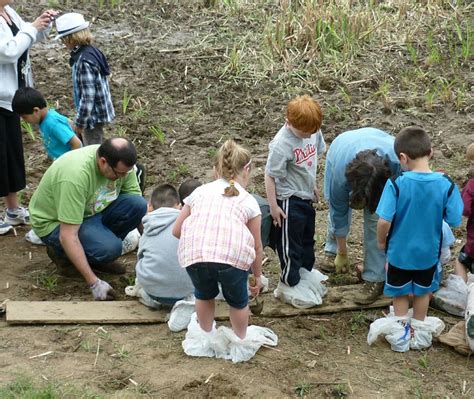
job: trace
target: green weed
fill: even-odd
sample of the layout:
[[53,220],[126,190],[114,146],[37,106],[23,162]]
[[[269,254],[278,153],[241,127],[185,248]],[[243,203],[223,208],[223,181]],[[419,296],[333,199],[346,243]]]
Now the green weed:
[[38,386],[30,379],[25,377],[19,377],[19,378],[5,387],[0,389],[0,397],[6,399],[16,399],[20,398],[25,399],[53,399],[60,398],[61,396],[56,387],[51,383],[47,383],[46,385]]
[[28,137],[34,141],[36,140],[36,138],[33,127],[32,125],[22,119],[21,120],[21,128],[27,133]]
[[58,276],[54,273],[56,272],[43,272],[38,275],[37,280],[37,284],[48,291],[53,292],[55,291],[58,285]]
[[158,126],[151,126],[149,129],[149,130],[152,134],[160,143],[160,144],[164,144],[166,139],[166,136],[164,131]]
[[126,88],[125,88],[123,93],[122,102],[122,113],[125,115],[127,112],[132,96],[128,93],[128,89]]
[[303,397],[307,395],[311,392],[312,385],[311,383],[307,383],[301,382],[303,383],[299,383],[295,388],[295,392],[298,397]]
[[423,368],[427,369],[429,367],[428,354],[426,351],[418,360],[418,364]]

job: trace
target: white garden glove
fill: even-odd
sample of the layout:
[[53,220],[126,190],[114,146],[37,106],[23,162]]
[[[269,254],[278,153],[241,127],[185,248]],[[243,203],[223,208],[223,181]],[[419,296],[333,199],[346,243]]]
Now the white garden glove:
[[91,291],[95,300],[113,300],[116,298],[116,294],[113,288],[106,282],[102,280],[98,279],[97,280],[94,284],[90,286]]

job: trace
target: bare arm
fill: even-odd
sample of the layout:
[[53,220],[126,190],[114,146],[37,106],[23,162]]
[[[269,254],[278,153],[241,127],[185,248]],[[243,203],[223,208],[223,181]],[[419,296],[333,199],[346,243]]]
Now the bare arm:
[[276,192],[275,179],[267,174],[265,174],[265,186],[267,198],[270,208],[270,212],[273,219],[280,227],[282,222],[281,218],[286,218],[286,215],[280,207],[278,206],[276,196]]
[[190,206],[188,205],[184,205],[184,206],[179,214],[173,227],[172,233],[175,237],[179,239],[181,235],[181,231],[182,225],[184,221],[190,214]]
[[377,223],[377,237],[378,245],[379,249],[383,250],[386,248],[386,244],[387,236],[391,226],[391,222],[385,220],[381,218],[380,217]]
[[82,245],[79,239],[78,234],[81,225],[76,225],[61,223],[60,226],[60,242],[67,256],[84,278],[89,286],[93,285],[98,279],[92,270],[88,262]]
[[72,150],[77,149],[82,147],[82,143],[76,135],[74,135],[68,143],[71,147]]
[[336,236],[337,249],[337,253],[343,254],[347,254],[347,241],[345,236],[339,237]]
[[254,239],[255,251],[256,256],[254,261],[251,267],[253,274],[256,280],[256,284],[250,287],[251,292],[254,297],[259,295],[261,284],[262,266],[262,262],[263,248],[261,238],[261,215],[260,215],[251,219],[247,222],[247,227],[250,231]]

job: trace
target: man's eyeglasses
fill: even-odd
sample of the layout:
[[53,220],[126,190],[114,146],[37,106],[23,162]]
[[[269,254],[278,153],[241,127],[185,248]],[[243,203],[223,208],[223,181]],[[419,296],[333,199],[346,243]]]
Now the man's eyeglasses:
[[121,172],[116,170],[108,161],[107,163],[108,165],[113,172],[115,176],[117,179],[125,177],[130,173],[133,172],[134,168],[133,167],[129,170],[125,172]]

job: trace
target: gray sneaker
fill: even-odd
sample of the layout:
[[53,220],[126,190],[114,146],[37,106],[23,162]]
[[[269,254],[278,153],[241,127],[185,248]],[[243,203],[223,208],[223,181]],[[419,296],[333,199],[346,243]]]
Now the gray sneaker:
[[369,282],[365,281],[360,291],[355,295],[354,300],[356,304],[366,305],[371,304],[377,300],[383,293],[384,286],[384,282]]
[[9,231],[13,229],[13,226],[8,223],[5,222],[4,219],[0,217],[0,235],[4,235],[8,233]]
[[5,214],[5,222],[13,226],[21,225],[22,224],[29,225],[30,223],[30,219],[28,209],[23,207],[17,207],[17,208],[10,210],[11,209],[6,209]]

